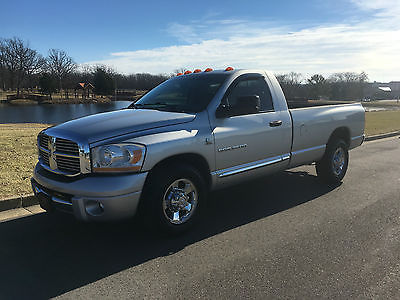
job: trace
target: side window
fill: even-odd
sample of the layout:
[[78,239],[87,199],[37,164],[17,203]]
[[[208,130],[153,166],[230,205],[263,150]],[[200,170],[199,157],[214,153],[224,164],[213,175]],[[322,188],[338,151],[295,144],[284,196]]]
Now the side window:
[[268,86],[263,77],[255,77],[253,78],[249,78],[240,80],[230,92],[227,98],[229,105],[233,107],[237,105],[239,97],[247,96],[251,96],[256,95],[260,97],[261,107],[261,111],[269,111],[273,110],[273,104],[271,94]]

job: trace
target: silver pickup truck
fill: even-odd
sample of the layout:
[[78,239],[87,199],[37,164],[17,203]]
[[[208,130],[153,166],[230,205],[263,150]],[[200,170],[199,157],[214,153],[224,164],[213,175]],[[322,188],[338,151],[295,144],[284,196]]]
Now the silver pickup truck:
[[289,109],[280,85],[272,73],[258,70],[236,70],[228,69],[219,71],[210,70],[177,76],[162,83],[126,109],[89,116],[67,122],[44,130],[38,136],[39,161],[36,166],[32,180],[32,187],[42,207],[48,211],[56,209],[72,213],[80,220],[109,220],[133,216],[137,212],[166,231],[174,233],[183,231],[192,226],[204,210],[208,192],[217,189],[282,170],[316,162],[317,175],[325,182],[336,183],[342,180],[347,170],[349,157],[348,150],[361,145],[364,139],[365,112],[361,104],[330,105]]

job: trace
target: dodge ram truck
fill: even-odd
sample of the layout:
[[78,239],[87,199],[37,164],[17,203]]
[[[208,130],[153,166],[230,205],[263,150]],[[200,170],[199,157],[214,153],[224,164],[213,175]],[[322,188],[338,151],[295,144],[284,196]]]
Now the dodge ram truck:
[[365,111],[360,104],[329,105],[291,109],[277,80],[272,73],[258,70],[227,70],[186,72],[163,82],[127,108],[116,111],[97,114],[77,119],[44,130],[37,135],[39,158],[31,181],[33,190],[43,208],[49,212],[55,209],[71,213],[77,218],[84,221],[109,220],[131,217],[138,213],[167,232],[176,233],[184,231],[194,224],[205,209],[208,192],[279,171],[315,162],[318,177],[330,184],[340,182],[345,175],[349,161],[349,150],[361,145],[364,140]]

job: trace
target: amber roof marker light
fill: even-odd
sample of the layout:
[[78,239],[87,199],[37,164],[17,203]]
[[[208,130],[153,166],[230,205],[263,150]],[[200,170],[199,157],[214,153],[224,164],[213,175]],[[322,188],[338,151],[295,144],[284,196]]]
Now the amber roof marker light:
[[184,74],[182,73],[177,73],[176,76],[180,76]]
[[184,74],[185,75],[191,74],[192,72],[188,70],[189,71],[185,71]]
[[205,72],[210,72],[214,70],[212,68],[208,68],[203,71]]
[[224,70],[227,71],[232,71],[235,69],[231,67],[228,67]]
[[201,69],[196,69],[192,72],[195,73],[200,73],[201,71]]

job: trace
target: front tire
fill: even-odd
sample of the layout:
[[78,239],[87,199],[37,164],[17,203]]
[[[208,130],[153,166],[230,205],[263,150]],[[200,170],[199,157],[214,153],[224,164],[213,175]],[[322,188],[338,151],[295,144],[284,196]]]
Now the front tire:
[[316,163],[316,169],[318,177],[326,183],[337,184],[341,182],[345,175],[348,167],[349,156],[348,151],[348,146],[344,141],[340,139],[336,139],[328,143],[325,153],[322,159]]
[[177,234],[182,233],[192,227],[198,220],[205,205],[207,190],[205,182],[198,170],[189,165],[174,165],[165,167],[153,174],[146,188],[146,194],[142,201],[146,201],[143,206],[145,211],[143,216],[151,222],[151,225],[155,224],[160,229],[168,234]]

